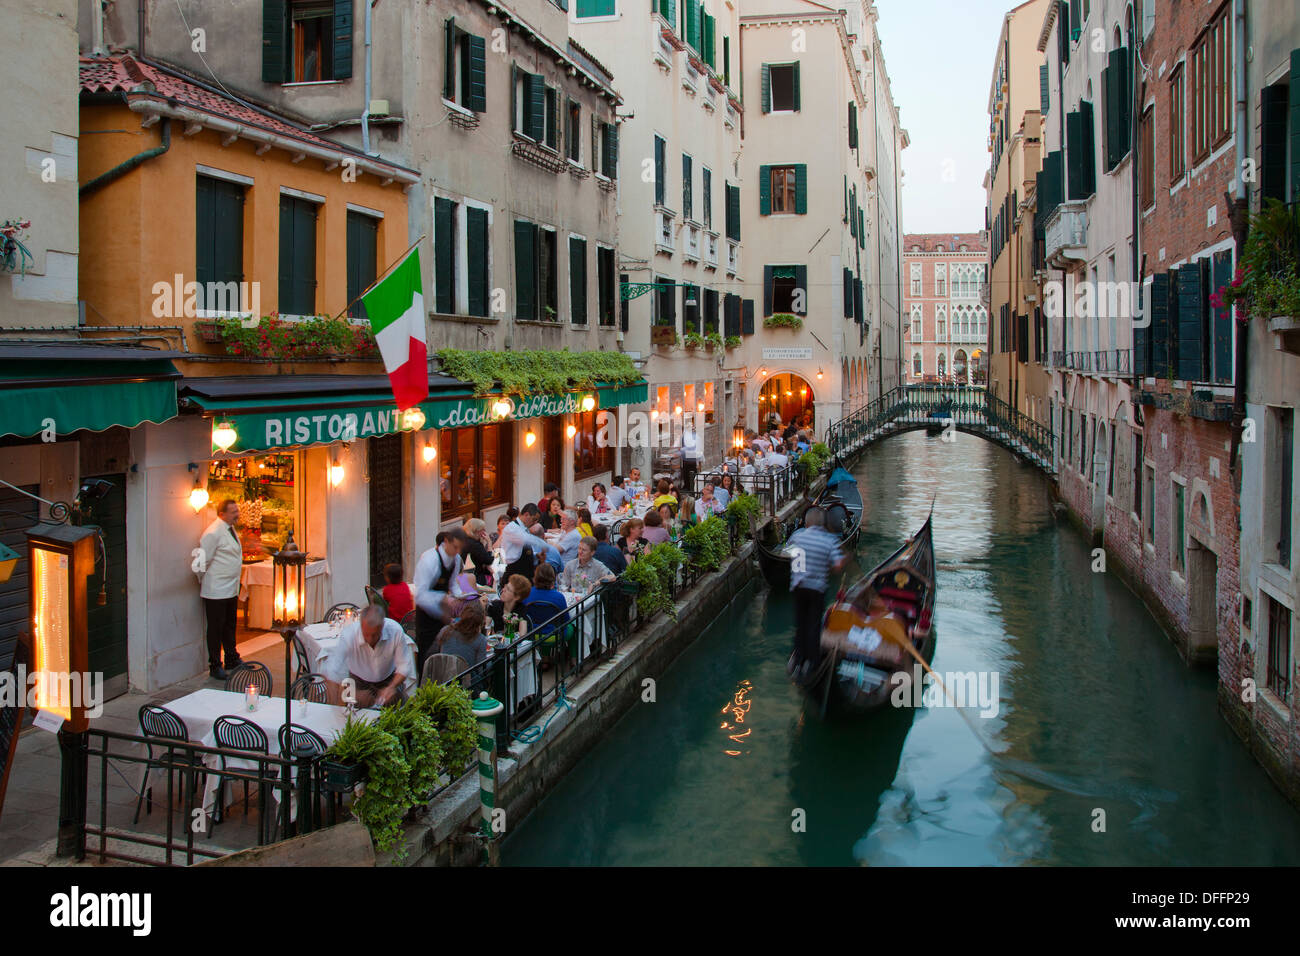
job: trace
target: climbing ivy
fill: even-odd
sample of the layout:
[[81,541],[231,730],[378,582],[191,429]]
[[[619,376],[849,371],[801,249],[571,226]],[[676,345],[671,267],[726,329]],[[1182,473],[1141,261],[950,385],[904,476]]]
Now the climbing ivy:
[[471,352],[446,348],[436,352],[446,375],[471,383],[479,396],[491,393],[499,386],[504,394],[524,395],[553,394],[594,387],[598,383],[627,384],[639,381],[641,376],[630,358],[623,353],[604,351],[573,353],[566,351]]

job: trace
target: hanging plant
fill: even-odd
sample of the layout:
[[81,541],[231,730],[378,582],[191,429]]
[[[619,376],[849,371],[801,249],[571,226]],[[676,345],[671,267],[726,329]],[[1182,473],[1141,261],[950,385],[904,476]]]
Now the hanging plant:
[[416,711],[429,717],[438,732],[441,751],[440,771],[455,779],[464,771],[477,748],[477,726],[468,692],[458,684],[441,684],[429,681],[419,687],[409,703]]
[[702,347],[705,343],[705,337],[698,333],[693,331],[687,331],[684,336],[684,340],[685,348],[690,349],[696,349]]
[[797,330],[802,328],[803,324],[803,320],[799,316],[789,313],[776,313],[772,315],[765,317],[763,323],[765,328],[789,328]]
[[26,232],[31,226],[31,220],[7,220],[0,225],[0,267],[7,271],[17,271],[24,276],[27,264],[35,259],[25,245]]
[[491,394],[499,386],[503,393],[525,396],[539,394],[562,394],[569,391],[595,387],[596,383],[626,384],[640,381],[641,376],[628,356],[620,352],[592,351],[573,353],[566,351],[471,352],[448,348],[437,351],[444,374],[471,384],[478,395]]
[[1234,304],[1239,302],[1238,321],[1245,322],[1251,317],[1300,316],[1300,206],[1289,206],[1275,199],[1268,199],[1262,210],[1251,218],[1247,238],[1240,263],[1231,282],[1210,296],[1211,307],[1229,312]]
[[683,537],[684,548],[691,554],[691,564],[702,571],[713,571],[718,569],[731,552],[729,530],[726,521],[716,515],[712,515],[703,521],[687,529]]
[[340,764],[352,764],[362,767],[365,778],[364,791],[351,805],[352,815],[366,827],[378,850],[385,851],[395,847],[401,834],[401,822],[410,806],[410,770],[398,739],[375,726],[349,716],[345,726],[326,754]]

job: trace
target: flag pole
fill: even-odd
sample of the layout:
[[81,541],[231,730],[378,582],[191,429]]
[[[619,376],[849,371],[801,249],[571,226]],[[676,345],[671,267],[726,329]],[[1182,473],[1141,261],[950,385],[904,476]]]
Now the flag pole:
[[342,311],[332,318],[336,320],[343,317],[353,305],[378,284],[422,242],[427,238],[427,234],[423,234],[388,266],[383,272],[355,297],[347,303]]

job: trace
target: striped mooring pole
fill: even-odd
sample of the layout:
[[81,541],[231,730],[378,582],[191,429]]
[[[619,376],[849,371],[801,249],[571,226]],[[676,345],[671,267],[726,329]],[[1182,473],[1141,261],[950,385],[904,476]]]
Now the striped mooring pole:
[[490,862],[493,835],[492,820],[495,802],[496,756],[496,735],[495,728],[496,718],[504,709],[503,704],[492,698],[485,692],[480,692],[479,698],[472,703],[472,709],[478,721],[478,753],[481,807],[480,832],[483,840],[484,863]]

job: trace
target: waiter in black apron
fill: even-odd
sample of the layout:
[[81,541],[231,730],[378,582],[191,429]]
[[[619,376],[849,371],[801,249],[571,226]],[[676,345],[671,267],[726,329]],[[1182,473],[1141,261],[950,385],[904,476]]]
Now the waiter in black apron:
[[452,581],[461,572],[462,564],[461,552],[467,544],[467,537],[461,527],[439,534],[440,543],[423,554],[416,565],[413,583],[414,597],[416,605],[416,638],[418,653],[417,672],[422,673],[424,661],[433,648],[439,631],[455,617],[448,612],[447,601]]

